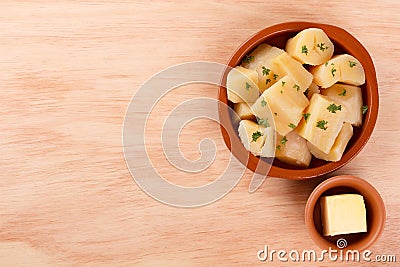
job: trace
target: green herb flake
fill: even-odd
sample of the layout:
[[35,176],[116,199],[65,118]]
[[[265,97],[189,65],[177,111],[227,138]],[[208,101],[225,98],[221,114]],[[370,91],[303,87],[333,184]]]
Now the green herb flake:
[[275,81],[276,81],[279,76],[278,74],[273,74],[273,77]]
[[345,88],[344,87],[342,92],[337,95],[341,96],[345,96],[347,92]]
[[269,85],[267,84],[271,82],[271,79],[266,79],[266,85]]
[[307,57],[308,53],[308,49],[306,45],[303,45],[301,49],[302,49],[301,53],[305,53]]
[[281,140],[280,143],[283,145],[285,145],[288,140],[287,139],[285,135]]
[[333,66],[331,70],[331,73],[334,78],[335,76],[335,72],[337,71],[334,66]]
[[262,66],[262,74],[266,76],[269,75],[270,71],[270,69],[268,69],[264,66]]
[[327,110],[332,113],[336,113],[336,111],[341,111],[341,107],[342,109],[341,105],[337,105],[333,103],[327,107]]
[[298,92],[300,90],[300,86],[296,84],[292,87],[295,88]]
[[323,130],[327,130],[326,124],[328,123],[328,122],[324,120],[321,120],[317,122],[316,127],[321,129]]
[[258,124],[264,126],[268,128],[269,126],[270,128],[270,125],[268,121],[268,119],[267,119],[256,117]]
[[326,62],[325,65],[325,67],[327,67],[329,63],[330,62]]
[[367,105],[363,105],[361,108],[362,114],[364,115],[368,110],[368,106]]
[[291,123],[287,126],[293,129],[296,128],[296,127],[297,126],[292,123]]
[[326,46],[325,47],[325,43],[320,43],[322,44],[317,44],[317,47],[322,51],[324,51],[330,47]]
[[252,87],[247,81],[245,85],[246,88],[245,88],[248,92],[251,87],[252,89]]
[[254,60],[254,56],[250,55],[246,55],[243,60],[244,63],[249,63]]
[[307,120],[311,114],[309,113],[304,113],[303,116],[305,120],[306,122]]
[[283,94],[283,90],[281,90],[280,93]]
[[280,151],[281,149],[281,145],[277,145],[276,148],[276,149]]
[[352,68],[357,65],[357,63],[352,61],[349,61],[349,65],[351,69]]
[[262,133],[259,131],[257,131],[253,133],[252,136],[252,141],[255,142],[262,136]]
[[261,101],[261,106],[264,107],[268,104],[267,103],[263,98]]
[[304,94],[307,98],[310,91],[309,88],[307,88],[304,93]]
[[282,82],[282,87],[286,85],[284,84],[287,82],[283,81]]

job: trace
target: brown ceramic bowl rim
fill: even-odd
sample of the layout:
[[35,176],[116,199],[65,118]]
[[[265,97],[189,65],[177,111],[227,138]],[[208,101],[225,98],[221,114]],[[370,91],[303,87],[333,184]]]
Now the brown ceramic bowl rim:
[[[368,52],[358,40],[349,33],[343,29],[332,25],[307,22],[295,22],[297,21],[278,24],[266,28],[258,32],[242,44],[235,52],[227,64],[230,67],[234,67],[240,64],[241,59],[250,52],[258,45],[283,32],[299,32],[304,29],[313,27],[323,29],[334,43],[340,44],[346,49],[349,54],[357,55],[365,70],[366,82],[365,86],[368,93],[364,93],[366,102],[369,108],[367,112],[364,116],[364,121],[360,135],[351,148],[347,149],[339,162],[327,162],[323,165],[316,167],[304,169],[287,169],[272,165],[267,162],[256,157],[244,149],[238,136],[233,128],[229,113],[229,108],[225,105],[219,105],[219,114],[221,122],[221,131],[226,145],[238,159],[252,171],[264,175],[268,175],[272,177],[285,178],[297,180],[302,180],[324,175],[340,168],[346,164],[356,156],[362,149],[369,139],[373,131],[377,118],[379,104],[378,83],[377,85],[376,73],[373,62]],[[221,81],[221,85],[219,89],[219,100],[225,104],[228,104],[225,85],[228,71],[225,71]],[[231,146],[236,146],[233,150]]]
[[[359,251],[364,250],[371,246],[380,236],[383,232],[386,218],[385,206],[381,196],[374,186],[373,186],[365,180],[356,176],[346,175],[340,175],[328,179],[318,185],[311,193],[307,201],[305,209],[305,222],[308,230],[311,237],[318,246],[323,249],[328,247],[329,243],[317,230],[314,223],[314,211],[316,203],[323,193],[332,188],[345,186],[346,187],[350,187],[356,189],[365,189],[362,191],[368,191],[372,196],[373,200],[377,205],[380,212],[378,219],[378,228],[368,239],[363,246],[356,247]],[[374,216],[378,216],[376,213]]]

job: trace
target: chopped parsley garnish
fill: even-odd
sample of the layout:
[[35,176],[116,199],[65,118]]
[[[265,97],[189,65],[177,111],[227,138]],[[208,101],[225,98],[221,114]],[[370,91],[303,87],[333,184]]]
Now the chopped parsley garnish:
[[298,92],[300,90],[300,86],[296,84],[292,87],[295,88]]
[[349,61],[349,65],[351,69],[352,68],[357,65],[357,63],[352,61]]
[[346,90],[344,87],[342,93],[337,94],[340,96],[345,96],[347,91]]
[[273,74],[273,75],[274,80],[278,80],[276,79],[280,76],[277,74]]
[[304,54],[308,55],[308,49],[306,45],[303,45],[301,49],[302,49],[301,53],[306,53]]
[[271,82],[271,79],[266,79],[266,85]]
[[303,116],[305,120],[306,122],[307,120],[311,114],[309,113],[304,113]]
[[317,47],[322,51],[324,51],[330,47],[326,46],[325,47],[325,43],[320,43],[322,44],[317,44]]
[[284,86],[286,82],[284,81],[282,81],[282,88]]
[[262,136],[262,133],[259,131],[257,131],[253,133],[252,136],[252,141],[255,142]]
[[268,128],[269,126],[270,128],[270,125],[268,121],[268,119],[260,118],[257,117],[257,121],[259,125],[262,125]]
[[336,111],[341,111],[341,107],[342,109],[341,105],[337,105],[333,103],[327,107],[327,110],[332,113],[336,113]]
[[281,150],[281,145],[277,145],[276,148],[277,150]]
[[326,62],[325,65],[325,67],[327,67],[329,62]]
[[264,107],[268,104],[267,103],[263,98],[261,101],[261,106]]
[[364,115],[368,110],[368,106],[367,105],[363,105],[361,108],[362,114]]
[[280,93],[283,94],[283,90],[281,90]]
[[251,89],[252,87],[247,81],[245,85],[246,86],[246,90],[249,91],[250,87]]
[[254,60],[254,56],[246,55],[243,60],[244,63],[249,63]]
[[324,130],[328,130],[327,129],[326,125],[328,122],[324,120],[321,120],[317,122],[316,127]]
[[331,73],[333,77],[335,77],[335,73],[337,70],[335,68],[333,64],[332,63],[333,68],[332,66]]
[[266,76],[269,75],[270,71],[270,69],[268,69],[264,66],[262,66],[262,74]]
[[284,145],[285,145],[288,140],[287,139],[285,135],[281,140],[280,143]]
[[309,88],[307,88],[304,93],[304,94],[307,98],[310,91]]
[[293,129],[296,128],[296,127],[297,126],[292,123],[291,122],[288,126]]

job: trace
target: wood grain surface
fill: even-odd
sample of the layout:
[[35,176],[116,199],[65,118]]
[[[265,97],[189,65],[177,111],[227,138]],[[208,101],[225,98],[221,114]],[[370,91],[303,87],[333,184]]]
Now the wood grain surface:
[[[175,208],[159,203],[140,190],[133,180],[125,164],[122,148],[122,128],[125,112],[131,98],[142,83],[154,73],[174,64],[199,60],[210,60],[225,64],[236,48],[251,35],[262,28],[281,22],[302,20],[333,24],[344,28],[358,38],[370,52],[376,66],[380,95],[380,107],[377,125],[368,144],[354,160],[335,174],[350,174],[362,177],[372,183],[382,195],[387,209],[387,221],[383,235],[372,248],[374,254],[395,254],[400,258],[400,212],[399,207],[400,173],[400,82],[399,78],[400,62],[400,2],[396,0],[312,1],[88,1],[26,1],[0,0],[0,266],[7,266],[267,266],[332,266],[332,262],[306,263],[259,262],[256,252],[266,245],[274,249],[318,249],[307,233],[304,221],[304,208],[308,195],[321,179],[302,182],[279,179],[268,179],[260,190],[253,194],[247,193],[251,172],[247,171],[240,183],[227,196],[211,205],[194,209]],[[213,180],[224,171],[229,153],[222,140],[218,125],[203,119],[188,125],[181,134],[181,147],[188,159],[198,158],[197,144],[202,138],[209,137],[217,143],[218,156],[206,175],[179,173],[163,159],[158,160],[157,168],[166,178],[181,185],[201,185]],[[167,113],[182,101],[198,96],[217,97],[217,88],[213,86],[181,87],[165,97],[152,114],[151,124],[160,126]],[[161,159],[160,129],[155,128],[147,135],[151,160]],[[371,263],[367,266],[382,266],[386,264]]]

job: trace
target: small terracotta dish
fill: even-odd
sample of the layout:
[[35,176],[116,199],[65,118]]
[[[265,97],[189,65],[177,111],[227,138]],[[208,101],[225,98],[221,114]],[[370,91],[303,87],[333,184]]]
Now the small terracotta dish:
[[[382,233],[384,228],[386,217],[385,207],[382,198],[376,189],[366,181],[358,177],[345,175],[336,176],[326,180],[317,186],[310,195],[305,208],[305,222],[311,237],[318,246],[323,249],[327,249],[330,247],[333,249],[356,250],[362,251],[370,247],[379,237]],[[321,214],[320,197],[325,196],[343,194],[359,194],[363,196],[366,209],[367,223],[367,232],[332,236],[324,236],[322,230]],[[340,246],[337,243],[340,238],[345,240],[345,244]]]
[[[331,172],[345,165],[360,152],[367,142],[373,131],[377,118],[379,101],[377,80],[374,65],[368,52],[356,38],[346,31],[338,27],[330,25],[306,22],[289,22],[272,26],[262,30],[243,43],[234,53],[227,65],[231,68],[241,64],[242,59],[260,44],[265,42],[283,49],[287,40],[306,28],[321,28],[329,37],[335,46],[335,54],[347,53],[352,55],[358,59],[363,65],[365,72],[366,80],[365,84],[361,86],[363,95],[363,101],[364,105],[368,105],[369,109],[363,118],[363,123],[362,127],[354,127],[354,133],[340,161],[336,162],[329,162],[313,158],[308,168],[302,169],[283,163],[278,160],[274,160],[271,167],[270,162],[272,161],[265,158],[260,158],[253,155],[245,149],[240,140],[237,130],[238,125],[233,123],[229,109],[226,105],[219,105],[219,114],[221,122],[221,131],[225,142],[227,146],[241,162],[251,170],[263,175],[268,175],[274,177],[302,180],[323,175]],[[222,78],[221,85],[219,92],[219,100],[224,103],[233,108],[233,104],[227,100],[226,79],[229,70],[228,67]]]

